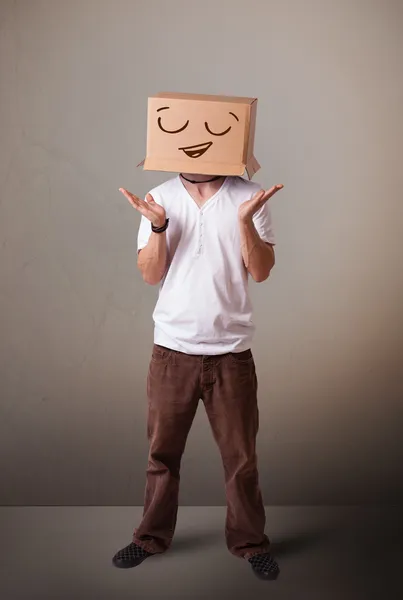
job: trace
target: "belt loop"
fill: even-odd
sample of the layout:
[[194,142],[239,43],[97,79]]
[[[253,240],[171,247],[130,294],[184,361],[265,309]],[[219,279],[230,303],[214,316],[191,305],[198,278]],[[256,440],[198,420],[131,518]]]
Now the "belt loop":
[[177,359],[177,355],[176,351],[172,350],[171,351],[171,363],[173,366],[177,366],[177,362],[176,357]]

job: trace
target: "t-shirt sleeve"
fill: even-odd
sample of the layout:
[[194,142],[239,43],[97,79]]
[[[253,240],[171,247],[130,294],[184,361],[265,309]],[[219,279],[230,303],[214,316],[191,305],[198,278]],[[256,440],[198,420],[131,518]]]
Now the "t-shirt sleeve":
[[151,227],[151,223],[146,217],[142,216],[141,219],[139,228],[138,232],[137,245],[137,250],[139,251],[143,249],[147,244],[149,240],[150,236],[152,232]]
[[275,239],[272,222],[271,212],[269,204],[270,200],[254,215],[253,220],[254,224],[257,231],[262,240],[271,244],[275,245]]

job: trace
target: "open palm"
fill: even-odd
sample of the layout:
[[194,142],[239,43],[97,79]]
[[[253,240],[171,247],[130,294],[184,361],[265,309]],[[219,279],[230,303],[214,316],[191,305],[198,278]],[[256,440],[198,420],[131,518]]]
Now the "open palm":
[[152,223],[156,227],[162,227],[166,221],[166,216],[165,209],[160,205],[155,202],[151,194],[146,194],[146,200],[142,200],[124,188],[118,188],[128,200],[133,207]]
[[242,222],[252,218],[256,212],[262,208],[265,203],[276,193],[283,188],[282,184],[273,186],[270,190],[261,190],[254,195],[251,199],[244,202],[240,205],[238,211],[239,218]]

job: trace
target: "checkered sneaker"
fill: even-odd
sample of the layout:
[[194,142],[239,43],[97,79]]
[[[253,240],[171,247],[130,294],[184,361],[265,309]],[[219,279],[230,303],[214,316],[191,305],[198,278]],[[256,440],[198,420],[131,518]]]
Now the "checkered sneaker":
[[135,566],[139,564],[148,557],[152,555],[151,554],[133,542],[127,546],[116,553],[113,558],[113,562],[117,567],[127,568]]
[[250,557],[248,560],[250,562],[255,573],[259,576],[266,579],[274,579],[278,576],[279,572],[279,567],[277,563],[272,557],[269,553],[263,553],[261,554],[256,554]]

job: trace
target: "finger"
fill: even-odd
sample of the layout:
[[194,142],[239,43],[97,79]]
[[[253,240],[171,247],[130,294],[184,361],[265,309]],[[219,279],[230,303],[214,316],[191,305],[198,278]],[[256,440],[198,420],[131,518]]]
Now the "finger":
[[266,190],[262,189],[258,191],[252,198],[253,201],[257,201],[261,199],[265,193],[265,191]]
[[276,193],[283,188],[283,184],[279,184],[272,187],[272,188],[266,191],[264,195],[267,199],[271,197]]
[[155,204],[155,201],[153,197],[149,192],[146,196],[146,200],[148,204]]
[[137,203],[138,200],[139,202],[139,198],[134,195],[124,188],[119,188],[119,192],[120,190],[126,198],[132,203]]
[[138,209],[142,208],[144,210],[148,209],[147,208],[147,203],[142,200],[133,194],[129,192],[125,189],[120,187],[119,191],[121,191],[124,195],[134,207]]
[[259,198],[259,203],[263,205],[265,202],[273,196],[284,187],[282,184],[279,184],[274,186],[270,189],[264,192],[264,193],[260,199]]
[[150,210],[150,209],[144,201],[139,200],[139,202],[131,202],[131,204],[137,211],[139,213],[147,219],[151,221],[151,220],[153,216]]

